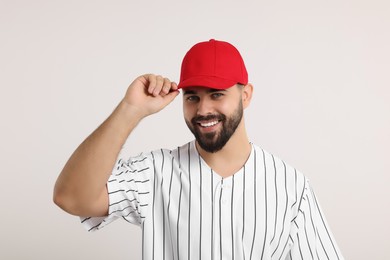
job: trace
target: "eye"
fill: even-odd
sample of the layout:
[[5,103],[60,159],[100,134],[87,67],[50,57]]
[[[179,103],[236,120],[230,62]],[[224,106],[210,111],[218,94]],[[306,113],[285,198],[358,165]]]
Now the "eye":
[[222,97],[224,94],[219,92],[214,92],[216,93],[212,93],[212,95],[211,95],[213,99],[217,99]]
[[195,102],[199,101],[199,97],[197,96],[191,95],[193,96],[189,96],[185,99],[189,102]]

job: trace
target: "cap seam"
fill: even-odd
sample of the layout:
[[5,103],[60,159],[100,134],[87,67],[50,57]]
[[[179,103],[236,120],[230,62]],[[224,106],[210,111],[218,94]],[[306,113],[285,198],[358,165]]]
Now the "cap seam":
[[213,73],[215,74],[216,73],[216,69],[217,55],[217,46],[216,41],[213,41],[214,49],[214,66],[213,70],[214,69]]

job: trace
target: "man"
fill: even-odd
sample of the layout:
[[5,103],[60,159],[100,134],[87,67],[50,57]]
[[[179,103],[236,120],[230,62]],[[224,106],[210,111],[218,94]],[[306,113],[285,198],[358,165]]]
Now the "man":
[[[196,44],[187,53],[183,60],[179,85],[163,77],[149,74],[138,77],[129,87],[125,96],[109,118],[78,147],[65,166],[56,183],[54,194],[54,202],[68,212],[82,217],[82,222],[90,231],[99,229],[117,218],[122,218],[141,227],[143,231],[143,259],[149,259],[343,259],[333,238],[307,179],[299,172],[278,158],[249,142],[245,127],[243,110],[250,105],[253,87],[248,81],[248,76],[242,57],[236,48],[227,42],[211,40]],[[183,93],[183,110],[186,123],[196,139],[173,150],[163,149],[145,153],[128,159],[117,158],[122,147],[131,132],[142,119],[161,110],[177,97],[181,88]]]

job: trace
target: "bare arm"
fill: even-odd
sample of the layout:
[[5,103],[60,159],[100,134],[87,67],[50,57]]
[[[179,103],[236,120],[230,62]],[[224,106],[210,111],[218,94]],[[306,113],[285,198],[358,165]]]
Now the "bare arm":
[[54,188],[53,200],[61,208],[71,214],[82,216],[105,216],[108,212],[108,196],[106,184],[121,148],[132,131],[143,118],[151,114],[158,112],[171,102],[178,95],[177,85],[165,78],[151,74],[147,74],[139,77],[130,85],[124,98],[113,112],[75,151],[69,159],[58,178]]

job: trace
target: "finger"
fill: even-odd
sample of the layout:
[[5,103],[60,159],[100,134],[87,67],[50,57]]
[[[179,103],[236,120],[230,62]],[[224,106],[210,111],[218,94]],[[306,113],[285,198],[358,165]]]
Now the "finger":
[[152,94],[154,90],[156,87],[157,83],[157,79],[156,75],[152,74],[149,74],[147,80],[148,78],[148,93],[151,94]]
[[164,78],[164,83],[161,91],[161,95],[164,96],[168,94],[171,90],[171,82],[168,78]]
[[171,82],[171,90],[175,91],[178,90],[178,86],[176,82]]
[[144,86],[147,86],[149,81],[149,78],[151,74],[145,74],[143,75],[142,75],[137,78],[136,79],[133,83],[137,81],[137,80],[141,82]]
[[156,75],[156,84],[151,94],[153,94],[155,96],[159,95],[164,84],[164,78],[162,76],[158,75],[157,77]]
[[163,97],[163,101],[164,99],[165,106],[172,102],[178,95],[180,92],[177,90],[173,91],[172,91],[168,93],[168,94]]

